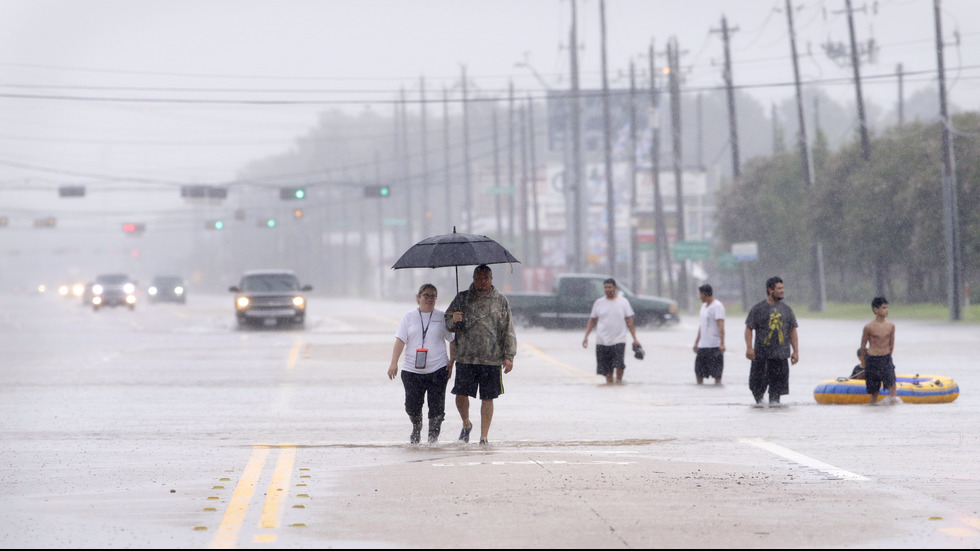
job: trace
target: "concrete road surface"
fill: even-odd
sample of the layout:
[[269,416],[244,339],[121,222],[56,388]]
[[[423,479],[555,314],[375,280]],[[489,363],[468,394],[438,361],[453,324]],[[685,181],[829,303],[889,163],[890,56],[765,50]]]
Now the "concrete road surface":
[[230,297],[193,295],[186,305],[163,304],[94,312],[70,300],[49,296],[5,295],[0,320],[0,540],[2,547],[359,548],[465,547],[492,548],[980,548],[980,415],[977,325],[903,321],[900,303],[891,306],[898,333],[895,360],[898,372],[946,375],[959,382],[961,395],[951,404],[881,406],[817,405],[812,390],[821,381],[850,373],[864,322],[813,320],[799,306],[801,355],[782,408],[752,408],[740,319],[729,319],[724,385],[696,385],[693,374],[695,319],[688,315],[680,325],[639,330],[648,357],[628,360],[625,384],[608,386],[594,372],[594,340],[587,351],[580,346],[584,331],[518,330],[519,354],[496,406],[489,447],[456,442],[461,425],[450,394],[440,443],[411,445],[401,383],[385,376],[398,319],[415,304],[312,298],[306,328],[240,330],[234,325]]

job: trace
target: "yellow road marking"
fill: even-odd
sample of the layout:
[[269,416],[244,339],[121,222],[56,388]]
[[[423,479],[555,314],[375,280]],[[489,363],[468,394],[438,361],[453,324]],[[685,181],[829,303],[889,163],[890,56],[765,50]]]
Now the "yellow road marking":
[[265,529],[279,529],[284,501],[288,495],[291,472],[295,461],[296,447],[292,444],[285,444],[279,446],[279,455],[272,478],[268,488],[259,526]]
[[265,446],[258,446],[253,449],[252,454],[243,474],[230,500],[224,516],[214,539],[208,548],[234,548],[246,513],[260,475],[269,453],[269,448]]
[[292,370],[295,366],[302,344],[303,344],[301,339],[297,338],[292,347],[290,351],[286,367],[286,370]]
[[522,347],[529,350],[544,360],[554,369],[564,374],[581,379],[590,381],[594,380],[594,375],[574,366],[557,360],[551,357],[539,349],[529,344],[523,344]]

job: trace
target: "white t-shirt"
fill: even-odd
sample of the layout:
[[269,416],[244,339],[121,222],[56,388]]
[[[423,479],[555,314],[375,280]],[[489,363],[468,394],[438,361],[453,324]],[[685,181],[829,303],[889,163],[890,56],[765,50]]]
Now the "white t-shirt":
[[597,318],[595,332],[597,345],[609,346],[621,343],[627,343],[630,336],[629,330],[625,318],[634,316],[634,311],[626,298],[618,293],[615,299],[609,299],[604,296],[595,301],[590,314],[590,318]]
[[[446,343],[454,340],[455,334],[446,330],[444,312],[435,308],[432,313],[423,313],[418,309],[414,309],[403,316],[396,333],[395,337],[406,344],[402,364],[402,370],[412,373],[426,374],[435,372],[442,368],[447,366],[449,358]],[[418,348],[428,348],[425,368],[415,368],[416,352]],[[423,330],[425,333],[423,346]]]
[[698,344],[698,348],[717,348],[721,346],[721,340],[717,320],[725,320],[725,308],[719,300],[714,299],[709,306],[706,302],[702,302],[700,310],[700,338]]

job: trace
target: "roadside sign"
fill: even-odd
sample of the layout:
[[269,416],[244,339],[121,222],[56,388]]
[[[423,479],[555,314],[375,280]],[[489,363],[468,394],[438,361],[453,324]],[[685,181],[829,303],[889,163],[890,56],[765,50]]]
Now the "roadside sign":
[[758,247],[757,242],[748,242],[732,243],[732,254],[738,262],[757,260],[758,256]]
[[706,260],[710,258],[711,254],[711,246],[709,241],[677,241],[672,244],[672,252],[675,260]]
[[721,253],[717,255],[717,265],[719,269],[730,269],[732,270],[737,268],[737,261],[734,255],[730,253]]

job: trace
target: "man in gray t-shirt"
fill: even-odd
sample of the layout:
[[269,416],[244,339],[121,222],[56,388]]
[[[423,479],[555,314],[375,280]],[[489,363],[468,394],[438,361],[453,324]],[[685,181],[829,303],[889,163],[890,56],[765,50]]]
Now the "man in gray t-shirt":
[[778,276],[766,281],[767,298],[754,306],[747,315],[745,332],[746,356],[751,362],[749,385],[757,406],[761,406],[763,397],[768,389],[770,405],[779,405],[780,396],[789,392],[789,368],[790,362],[795,365],[799,360],[799,355],[796,319],[792,309],[782,301],[784,297],[784,283]]

